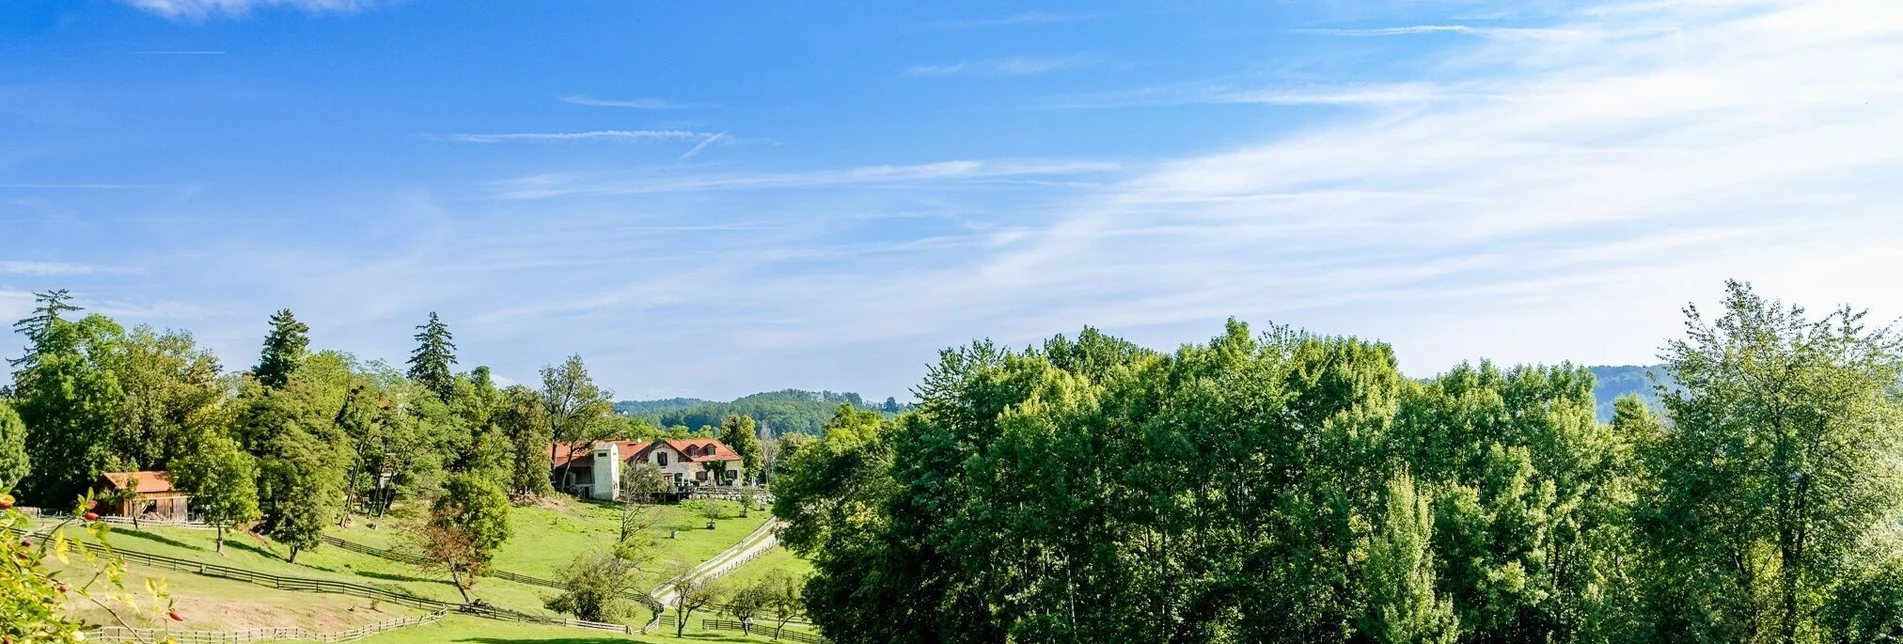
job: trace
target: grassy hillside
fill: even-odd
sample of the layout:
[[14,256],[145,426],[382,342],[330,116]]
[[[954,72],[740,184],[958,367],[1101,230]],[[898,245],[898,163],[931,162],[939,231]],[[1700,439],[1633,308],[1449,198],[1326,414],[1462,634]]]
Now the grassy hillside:
[[[143,628],[173,628],[193,630],[234,630],[271,627],[300,627],[320,631],[344,630],[421,612],[406,607],[347,596],[284,591],[242,582],[168,571],[144,570],[134,567],[125,578],[126,585],[142,602],[146,599],[143,588],[148,579],[163,581],[185,623],[174,623],[150,610],[120,610],[118,615],[131,625]],[[115,623],[112,616],[92,603],[75,599],[67,605],[67,613],[87,624],[106,625]]]
[[[109,538],[114,545],[131,550],[241,568],[275,575],[327,579],[363,584],[440,601],[461,602],[461,595],[442,573],[333,547],[322,547],[300,553],[296,565],[283,561],[287,548],[258,536],[236,533],[229,536],[223,557],[214,552],[214,531],[182,528],[148,528],[144,530],[114,529]],[[617,508],[568,500],[555,506],[515,508],[511,515],[515,533],[496,558],[497,568],[553,580],[578,554],[609,545],[618,533],[619,515]],[[660,516],[654,532],[659,557],[642,583],[650,587],[662,583],[674,568],[703,562],[736,543],[767,520],[767,512],[755,510],[749,518],[737,518],[737,503],[714,502],[727,515],[710,531],[696,501],[684,506],[655,506]],[[484,577],[469,594],[502,608],[534,614],[552,614],[542,606],[551,589]],[[168,579],[175,589],[188,590],[215,606],[225,600],[253,596],[249,589],[270,590],[251,585],[208,579],[181,572],[151,572]],[[336,535],[374,547],[389,548],[399,540],[397,522],[386,520],[374,530],[361,518],[352,528],[332,530]],[[328,608],[308,614],[311,620],[327,620],[357,604],[351,601],[331,602],[322,595],[294,594],[302,600],[288,605]],[[134,574],[146,574],[135,564]]]
[[[181,528],[149,528],[144,530],[114,529],[109,538],[114,545],[141,552],[236,567],[274,575],[326,579],[367,585],[439,601],[462,602],[461,596],[445,574],[332,547],[323,547],[299,553],[296,565],[284,561],[285,547],[253,535],[235,534],[228,539],[223,557],[215,553],[213,531]],[[470,594],[500,607],[535,614],[553,614],[541,607],[546,589],[495,579],[482,579]],[[182,572],[153,573],[177,581],[194,575]],[[131,568],[136,572],[143,572],[135,563]]]
[[[439,624],[408,628],[360,640],[361,644],[414,644],[454,642],[486,644],[544,643],[549,644],[625,644],[632,642],[651,644],[694,642],[770,642],[770,638],[757,632],[751,637],[744,637],[737,631],[703,631],[689,627],[684,638],[675,638],[671,629],[633,636],[566,628],[528,625],[482,620],[461,616],[451,616]],[[702,616],[697,612],[691,622],[697,626]]]
[[742,587],[764,576],[773,570],[781,570],[796,578],[800,578],[812,574],[813,568],[811,563],[785,548],[776,546],[765,554],[735,569],[722,578],[721,582],[729,588],[737,588]]
[[[609,547],[619,535],[620,506],[563,499],[549,506],[515,507],[511,513],[512,536],[497,555],[494,564],[497,569],[554,580],[579,554]],[[737,503],[718,501],[650,506],[658,515],[654,536],[658,555],[648,579],[657,586],[674,567],[697,565],[738,542],[766,521],[770,513],[756,509],[746,518],[739,518]],[[379,548],[390,548],[400,540],[400,520],[384,520],[373,529],[371,521],[358,521],[350,528],[331,531],[341,538]],[[706,519],[699,509],[703,503],[712,503],[726,518],[717,521],[714,530],[706,529]]]

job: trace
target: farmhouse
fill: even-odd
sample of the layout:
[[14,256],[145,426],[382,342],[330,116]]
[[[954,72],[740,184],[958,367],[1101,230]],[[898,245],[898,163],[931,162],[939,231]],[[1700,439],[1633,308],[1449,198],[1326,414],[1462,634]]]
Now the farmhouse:
[[553,459],[551,476],[557,490],[588,498],[611,499],[617,496],[620,478],[625,467],[643,463],[656,466],[675,487],[733,485],[742,480],[743,458],[721,441],[709,438],[690,438],[647,441],[600,441],[584,444],[556,444],[552,446]]
[[96,483],[96,488],[105,493],[101,511],[106,514],[128,517],[153,517],[165,520],[182,520],[187,518],[189,498],[183,491],[175,489],[167,471],[105,472]]

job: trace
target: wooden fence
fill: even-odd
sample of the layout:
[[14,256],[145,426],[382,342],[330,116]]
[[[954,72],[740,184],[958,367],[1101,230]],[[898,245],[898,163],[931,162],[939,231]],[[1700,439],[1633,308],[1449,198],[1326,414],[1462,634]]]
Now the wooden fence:
[[[140,519],[135,522],[132,518],[112,515],[101,515],[98,521],[119,525],[138,527],[165,527],[212,530],[217,528],[199,519],[192,518],[180,519]],[[30,516],[52,519],[63,519],[72,517],[71,512],[34,507],[20,506],[17,509]]]
[[256,642],[279,640],[295,640],[330,643],[352,641],[405,627],[438,623],[447,615],[447,610],[439,610],[423,616],[399,618],[348,630],[331,632],[313,631],[299,627],[260,628],[229,631],[182,631],[158,629],[145,629],[110,626],[89,633],[89,639],[105,642],[151,642],[171,640],[179,644],[245,644]]
[[[716,618],[702,619],[702,630],[716,630],[749,631],[746,624],[740,621]],[[824,644],[826,640],[818,635],[801,631],[781,630],[775,639],[781,639],[808,644]],[[774,628],[771,624],[765,624],[756,622],[751,625],[750,633],[754,635],[760,635],[773,636]]]

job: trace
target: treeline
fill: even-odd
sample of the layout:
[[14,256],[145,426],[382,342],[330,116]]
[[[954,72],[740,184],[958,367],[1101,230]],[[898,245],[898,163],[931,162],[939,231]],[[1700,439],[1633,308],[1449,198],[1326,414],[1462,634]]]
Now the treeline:
[[870,404],[854,392],[837,393],[829,391],[814,392],[795,389],[786,390],[758,393],[725,403],[683,398],[652,401],[625,401],[616,403],[616,411],[677,432],[717,426],[728,416],[748,416],[770,436],[793,434],[817,435],[841,404],[895,415],[906,408],[889,396],[884,403]]
[[[323,528],[342,520],[347,510],[380,515],[404,499],[433,499],[430,548],[460,548],[463,556],[482,559],[507,537],[506,502],[551,494],[551,443],[657,436],[660,429],[612,412],[612,393],[596,385],[579,355],[540,370],[540,386],[498,387],[485,366],[458,372],[453,334],[433,312],[415,331],[416,348],[403,367],[309,347],[308,327],[287,310],[271,316],[256,366],[230,374],[184,331],[124,328],[106,316],[81,312],[64,290],[38,294],[36,311],[14,327],[28,341],[21,357],[10,360],[14,379],[0,394],[0,490],[14,489],[26,504],[64,508],[96,487],[105,471],[168,470],[207,520],[223,527],[252,527],[297,551],[318,546]],[[758,444],[737,438],[752,470],[762,467]],[[480,568],[480,562],[447,565],[458,576]]]
[[1258,335],[1236,321],[1212,341],[1161,354],[1090,330],[1018,352],[983,342],[944,352],[919,387],[917,410],[893,419],[847,407],[829,422],[824,437],[783,454],[774,510],[789,523],[782,541],[811,559],[817,571],[805,589],[807,612],[833,642],[1873,642],[1903,638],[1903,564],[1899,381],[1903,349],[1890,329],[1869,328],[1848,308],[1814,318],[1734,283],[1716,319],[1688,308],[1687,333],[1663,348],[1664,369],[1678,387],[1660,393],[1662,415],[1628,395],[1608,423],[1595,419],[1594,375],[1583,367],[1465,365],[1424,383],[1402,377],[1386,344],[1273,329]]

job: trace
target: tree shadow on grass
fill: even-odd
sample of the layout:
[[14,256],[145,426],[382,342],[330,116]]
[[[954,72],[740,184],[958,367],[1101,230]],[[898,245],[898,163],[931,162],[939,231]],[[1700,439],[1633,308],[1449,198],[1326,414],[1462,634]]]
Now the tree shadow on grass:
[[397,574],[358,570],[353,572],[357,575],[367,577],[389,581],[428,583],[436,584],[451,585],[451,582],[446,580],[417,577]]
[[250,552],[270,559],[283,560],[284,556],[277,553],[259,544],[238,540],[234,540],[228,539],[225,545],[226,549],[235,549]]
[[197,551],[206,551],[206,548],[177,540],[154,533],[136,530],[114,530],[111,535],[115,537],[134,537],[185,549]]

